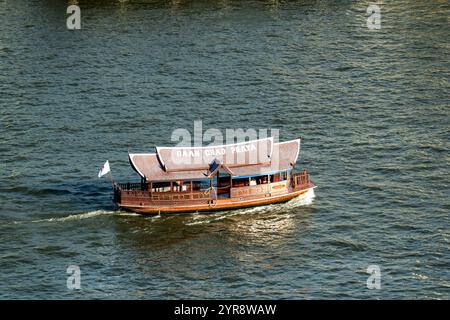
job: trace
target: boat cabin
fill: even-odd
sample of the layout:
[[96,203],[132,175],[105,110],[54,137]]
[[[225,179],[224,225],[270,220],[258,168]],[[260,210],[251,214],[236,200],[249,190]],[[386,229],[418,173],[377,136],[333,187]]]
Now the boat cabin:
[[141,178],[140,183],[114,183],[114,199],[119,207],[141,213],[182,212],[220,210],[286,201],[314,187],[307,172],[294,172],[300,149],[300,139],[277,143],[268,138],[226,145],[201,147],[156,147],[156,153],[139,153],[129,154],[129,161],[131,166]]

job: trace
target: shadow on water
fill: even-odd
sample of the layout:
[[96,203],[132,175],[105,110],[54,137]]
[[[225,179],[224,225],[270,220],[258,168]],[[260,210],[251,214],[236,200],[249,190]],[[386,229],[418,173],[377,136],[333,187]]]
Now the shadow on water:
[[144,253],[149,250],[153,251],[168,250],[175,247],[194,246],[208,248],[217,247],[218,248],[238,246],[278,246],[290,241],[294,241],[299,232],[310,229],[310,220],[314,210],[313,205],[309,204],[305,205],[292,202],[284,204],[279,204],[243,209],[210,213],[179,214],[150,216],[148,217],[130,214],[120,214],[116,222],[116,239],[122,246]]

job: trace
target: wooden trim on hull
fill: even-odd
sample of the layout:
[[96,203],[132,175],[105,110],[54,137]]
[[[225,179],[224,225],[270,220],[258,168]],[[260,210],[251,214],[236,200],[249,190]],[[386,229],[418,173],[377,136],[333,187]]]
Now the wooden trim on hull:
[[182,213],[203,212],[223,210],[228,210],[252,207],[257,206],[286,202],[296,197],[306,193],[315,187],[312,187],[284,194],[277,195],[269,197],[248,200],[222,199],[214,200],[213,203],[207,204],[184,205],[168,206],[148,206],[126,205],[117,204],[122,209],[142,214],[176,213]]

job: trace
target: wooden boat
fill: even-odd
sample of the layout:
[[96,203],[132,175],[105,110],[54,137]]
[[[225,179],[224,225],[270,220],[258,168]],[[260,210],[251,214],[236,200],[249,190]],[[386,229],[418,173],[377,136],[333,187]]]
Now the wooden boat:
[[306,194],[315,187],[307,171],[294,171],[300,149],[300,139],[277,143],[271,137],[268,138],[218,146],[198,147],[156,147],[156,153],[140,154],[129,154],[130,165],[139,175],[142,180],[138,183],[113,183],[114,193],[114,202],[122,209],[143,214],[150,214],[226,210],[284,202]]

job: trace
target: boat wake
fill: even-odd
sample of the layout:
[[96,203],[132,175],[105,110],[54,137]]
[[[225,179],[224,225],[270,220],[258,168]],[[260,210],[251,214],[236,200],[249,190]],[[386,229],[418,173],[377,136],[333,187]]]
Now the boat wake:
[[16,224],[40,223],[55,222],[59,222],[76,221],[86,219],[99,217],[106,216],[139,216],[138,214],[125,212],[116,211],[100,210],[97,210],[78,214],[74,214],[62,217],[53,217],[44,219],[32,220],[26,220],[14,221],[11,223]]
[[192,220],[185,224],[189,226],[205,224],[221,220],[235,216],[244,215],[265,213],[268,212],[284,212],[297,207],[311,205],[315,197],[314,189],[310,189],[308,192],[285,203],[279,204],[273,204],[265,206],[260,206],[249,208],[242,209],[231,211],[222,211],[214,213],[197,213],[192,215]]
[[[228,211],[222,211],[210,214],[193,214],[190,222],[186,223],[186,225],[195,225],[208,223],[225,219],[233,216],[247,214],[252,214],[275,211],[287,211],[290,209],[301,206],[310,205],[315,197],[314,190],[310,189],[308,192],[283,204],[275,204],[244,209],[236,210],[232,212]],[[61,222],[75,221],[106,216],[133,216],[137,217],[141,216],[140,214],[120,211],[100,210],[97,210],[88,212],[60,217],[54,217],[36,220],[24,220],[14,221],[7,223],[18,224],[38,223]],[[159,215],[151,217],[151,222],[158,219],[162,216]]]
[[279,204],[272,204],[265,206],[259,206],[251,208],[243,209],[239,210],[234,213],[228,214],[228,216],[243,214],[256,213],[274,211],[278,212],[287,211],[290,209],[301,206],[311,205],[315,196],[314,189],[310,189],[306,193],[294,198],[287,202]]
[[113,211],[100,210],[96,210],[96,211],[87,212],[85,213],[75,214],[63,217],[58,217],[40,220],[37,220],[37,222],[58,222],[73,221],[91,218],[96,218],[94,217],[113,215],[117,213]]
[[314,188],[310,188],[306,193],[295,198],[283,204],[282,205],[282,206],[287,208],[287,209],[296,207],[301,206],[311,205],[312,204],[315,197],[315,195]]

